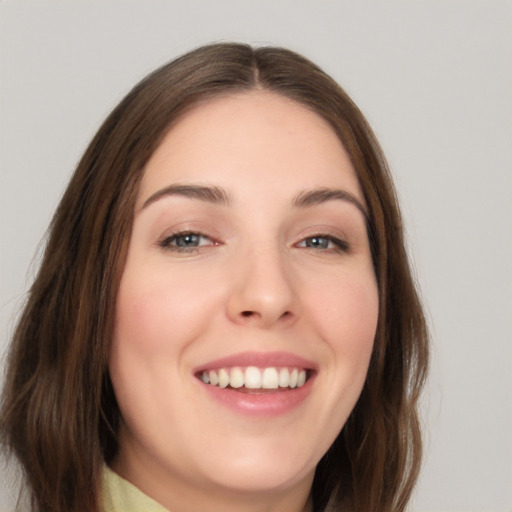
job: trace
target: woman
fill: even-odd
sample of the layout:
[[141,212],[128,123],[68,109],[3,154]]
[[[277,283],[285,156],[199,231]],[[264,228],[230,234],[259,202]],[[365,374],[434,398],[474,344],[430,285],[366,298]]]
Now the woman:
[[12,343],[1,414],[3,444],[22,464],[34,511],[158,510],[229,510],[400,511],[406,508],[420,466],[421,442],[416,406],[426,371],[428,354],[425,322],[407,261],[398,206],[383,155],[362,114],[335,82],[308,60],[284,49],[217,44],[200,48],[155,71],[134,88],[106,120],[82,158],[52,222],[46,252]]

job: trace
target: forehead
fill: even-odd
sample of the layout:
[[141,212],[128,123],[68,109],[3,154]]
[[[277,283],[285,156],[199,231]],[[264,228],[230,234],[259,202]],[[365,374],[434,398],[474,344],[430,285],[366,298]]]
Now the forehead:
[[219,97],[200,103],[187,112],[169,131],[146,165],[139,195],[140,202],[160,187],[175,182],[196,182],[232,186],[241,185],[256,192],[262,185],[282,187],[285,182],[290,188],[341,187],[347,189],[363,201],[356,175],[347,152],[333,129],[323,118],[302,104],[274,93],[262,90],[253,91]]

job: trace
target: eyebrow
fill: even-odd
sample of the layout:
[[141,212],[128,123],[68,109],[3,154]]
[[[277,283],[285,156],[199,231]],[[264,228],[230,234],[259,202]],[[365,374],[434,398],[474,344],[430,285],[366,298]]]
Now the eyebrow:
[[[162,198],[172,196],[179,196],[225,206],[230,204],[229,194],[223,188],[215,186],[180,184],[174,184],[155,192],[143,203],[141,210]],[[353,194],[343,189],[331,188],[317,188],[310,190],[305,190],[296,195],[292,201],[292,206],[298,208],[306,208],[322,204],[329,201],[338,200],[347,202],[355,206],[364,216],[367,220],[368,215],[364,206]]]
[[170,196],[179,196],[189,198],[196,199],[214,204],[227,205],[230,203],[229,197],[226,191],[220,187],[212,186],[192,185],[174,184],[157,191],[151,195],[142,205],[141,210],[158,200]]
[[366,219],[368,219],[368,214],[365,207],[363,205],[353,194],[343,189],[329,188],[320,188],[316,189],[308,190],[299,193],[292,202],[293,206],[299,208],[305,208],[322,204],[329,201],[335,200],[339,200],[347,202],[355,206],[363,214]]

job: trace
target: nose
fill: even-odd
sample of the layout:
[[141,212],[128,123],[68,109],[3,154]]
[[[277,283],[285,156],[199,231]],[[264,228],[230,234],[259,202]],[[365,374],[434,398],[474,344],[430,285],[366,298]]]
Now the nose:
[[290,325],[298,318],[300,306],[296,290],[297,284],[290,267],[281,253],[277,250],[255,250],[248,254],[243,255],[240,259],[231,269],[231,274],[234,278],[227,305],[227,313],[229,318],[237,324],[265,328]]

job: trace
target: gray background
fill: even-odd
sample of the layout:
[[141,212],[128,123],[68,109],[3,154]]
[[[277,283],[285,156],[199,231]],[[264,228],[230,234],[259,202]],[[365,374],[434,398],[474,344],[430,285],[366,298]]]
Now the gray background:
[[[421,512],[512,512],[512,209],[510,200],[512,189],[512,2],[493,0],[394,1],[224,0],[97,2],[3,1],[0,5],[0,351],[4,352],[17,310],[37,267],[36,250],[71,172],[99,123],[135,82],[157,66],[195,46],[215,40],[235,40],[288,46],[313,59],[341,83],[368,117],[387,154],[401,198],[409,236],[411,254],[428,311],[433,337],[433,367],[423,406],[425,425],[430,433],[426,443],[426,462],[412,509]],[[0,469],[0,510],[10,510],[7,488],[8,472]]]

